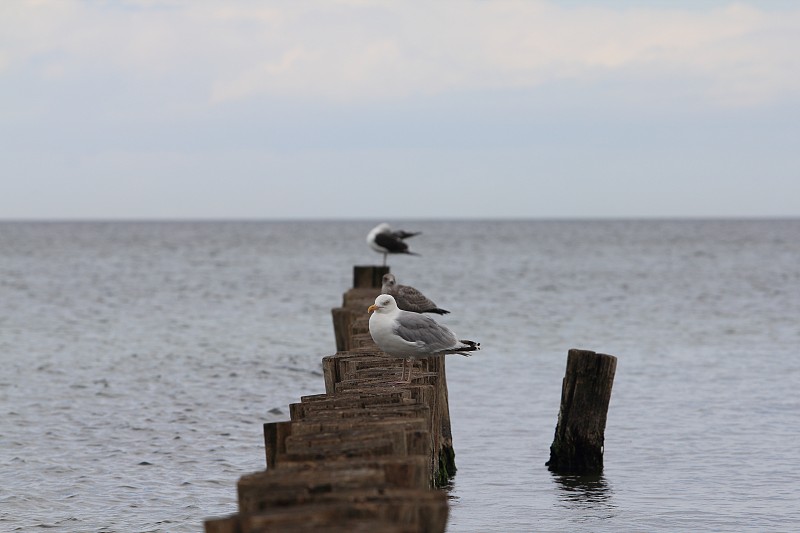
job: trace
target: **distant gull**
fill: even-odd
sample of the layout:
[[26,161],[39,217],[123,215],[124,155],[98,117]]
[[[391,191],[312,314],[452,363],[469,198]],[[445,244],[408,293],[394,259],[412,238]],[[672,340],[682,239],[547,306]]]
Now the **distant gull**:
[[408,361],[413,363],[413,359],[424,358],[441,354],[457,354],[468,356],[470,351],[480,350],[480,344],[470,340],[458,340],[454,333],[428,316],[399,309],[393,296],[382,294],[377,297],[374,304],[367,309],[371,314],[369,321],[370,334],[379,348],[388,355],[404,358],[402,373],[400,383],[410,383],[413,366],[409,369],[409,377],[405,380],[405,371]]
[[415,288],[410,286],[398,284],[394,275],[389,272],[382,277],[382,294],[388,294],[394,297],[398,307],[403,310],[419,313],[424,313],[449,314],[448,310],[438,308],[436,304]]
[[370,247],[377,252],[383,254],[383,266],[386,266],[387,254],[402,254],[419,255],[408,250],[408,246],[403,240],[419,234],[421,232],[407,232],[402,230],[392,231],[388,223],[381,223],[372,229],[369,233],[366,240]]

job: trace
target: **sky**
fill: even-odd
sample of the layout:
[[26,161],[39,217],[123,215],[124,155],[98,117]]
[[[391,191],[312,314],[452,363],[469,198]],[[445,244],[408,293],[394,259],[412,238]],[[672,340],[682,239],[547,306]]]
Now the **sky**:
[[792,0],[444,0],[438,1],[292,0],[3,0],[0,4],[0,219],[382,219],[726,217],[800,217],[800,2]]

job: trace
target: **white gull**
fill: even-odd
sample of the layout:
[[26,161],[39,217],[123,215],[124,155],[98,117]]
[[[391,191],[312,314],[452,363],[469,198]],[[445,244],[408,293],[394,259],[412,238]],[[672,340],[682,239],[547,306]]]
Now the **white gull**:
[[442,354],[457,354],[469,356],[471,351],[480,350],[480,343],[468,340],[458,340],[454,333],[428,316],[399,309],[393,296],[382,294],[377,297],[374,304],[367,309],[371,314],[369,321],[370,334],[379,348],[388,355],[404,358],[401,383],[410,383],[412,370],[409,368],[409,377],[405,379],[405,370],[407,363],[419,358],[424,358]]

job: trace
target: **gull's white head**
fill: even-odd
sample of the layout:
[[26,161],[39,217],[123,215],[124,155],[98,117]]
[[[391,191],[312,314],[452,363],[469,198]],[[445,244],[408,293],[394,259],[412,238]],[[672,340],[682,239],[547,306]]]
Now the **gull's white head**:
[[368,307],[368,312],[384,313],[388,313],[394,310],[398,309],[396,302],[393,296],[385,294],[380,294],[376,299],[374,304]]

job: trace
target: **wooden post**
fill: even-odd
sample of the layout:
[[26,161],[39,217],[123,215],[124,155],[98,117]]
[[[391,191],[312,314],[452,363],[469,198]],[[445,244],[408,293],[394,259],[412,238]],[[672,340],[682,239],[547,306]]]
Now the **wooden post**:
[[[342,307],[332,309],[333,325],[337,352],[342,352],[350,350],[356,347],[353,342],[353,333],[352,329],[358,315],[366,316],[366,309],[379,294],[382,283],[382,277],[391,270],[387,266],[353,266],[353,287],[344,294]],[[354,308],[352,304],[358,301],[358,306]]]
[[608,409],[617,361],[616,357],[587,350],[569,349],[566,372],[563,382],[560,409],[554,439],[550,449],[550,459],[546,464],[552,472],[568,474],[597,474],[603,470],[603,457],[604,435]]
[[342,308],[332,308],[332,314],[335,339],[337,352],[343,352],[351,349],[351,330],[355,317],[352,309]]
[[353,288],[375,288],[380,289],[382,285],[382,279],[385,274],[389,273],[390,270],[388,266],[354,266]]
[[369,335],[367,308],[380,292],[382,277],[389,267],[355,266],[354,286],[343,295],[342,307],[332,310],[338,352],[322,360],[325,393],[302,397],[300,401],[289,405],[290,420],[263,424],[267,470],[241,478],[238,486],[239,502],[238,515],[205,521],[206,533],[254,533],[264,531],[379,531],[387,533],[408,533],[412,531],[445,532],[449,509],[447,492],[432,489],[447,482],[455,471],[443,356],[416,361],[415,366],[420,370],[414,383],[401,387],[393,384],[404,361],[381,353]]
[[266,460],[267,468],[274,468],[276,458],[280,453],[285,453],[286,449],[285,444],[287,437],[291,435],[292,431],[292,425],[291,421],[283,421],[281,422],[264,423],[263,428],[264,432]]

